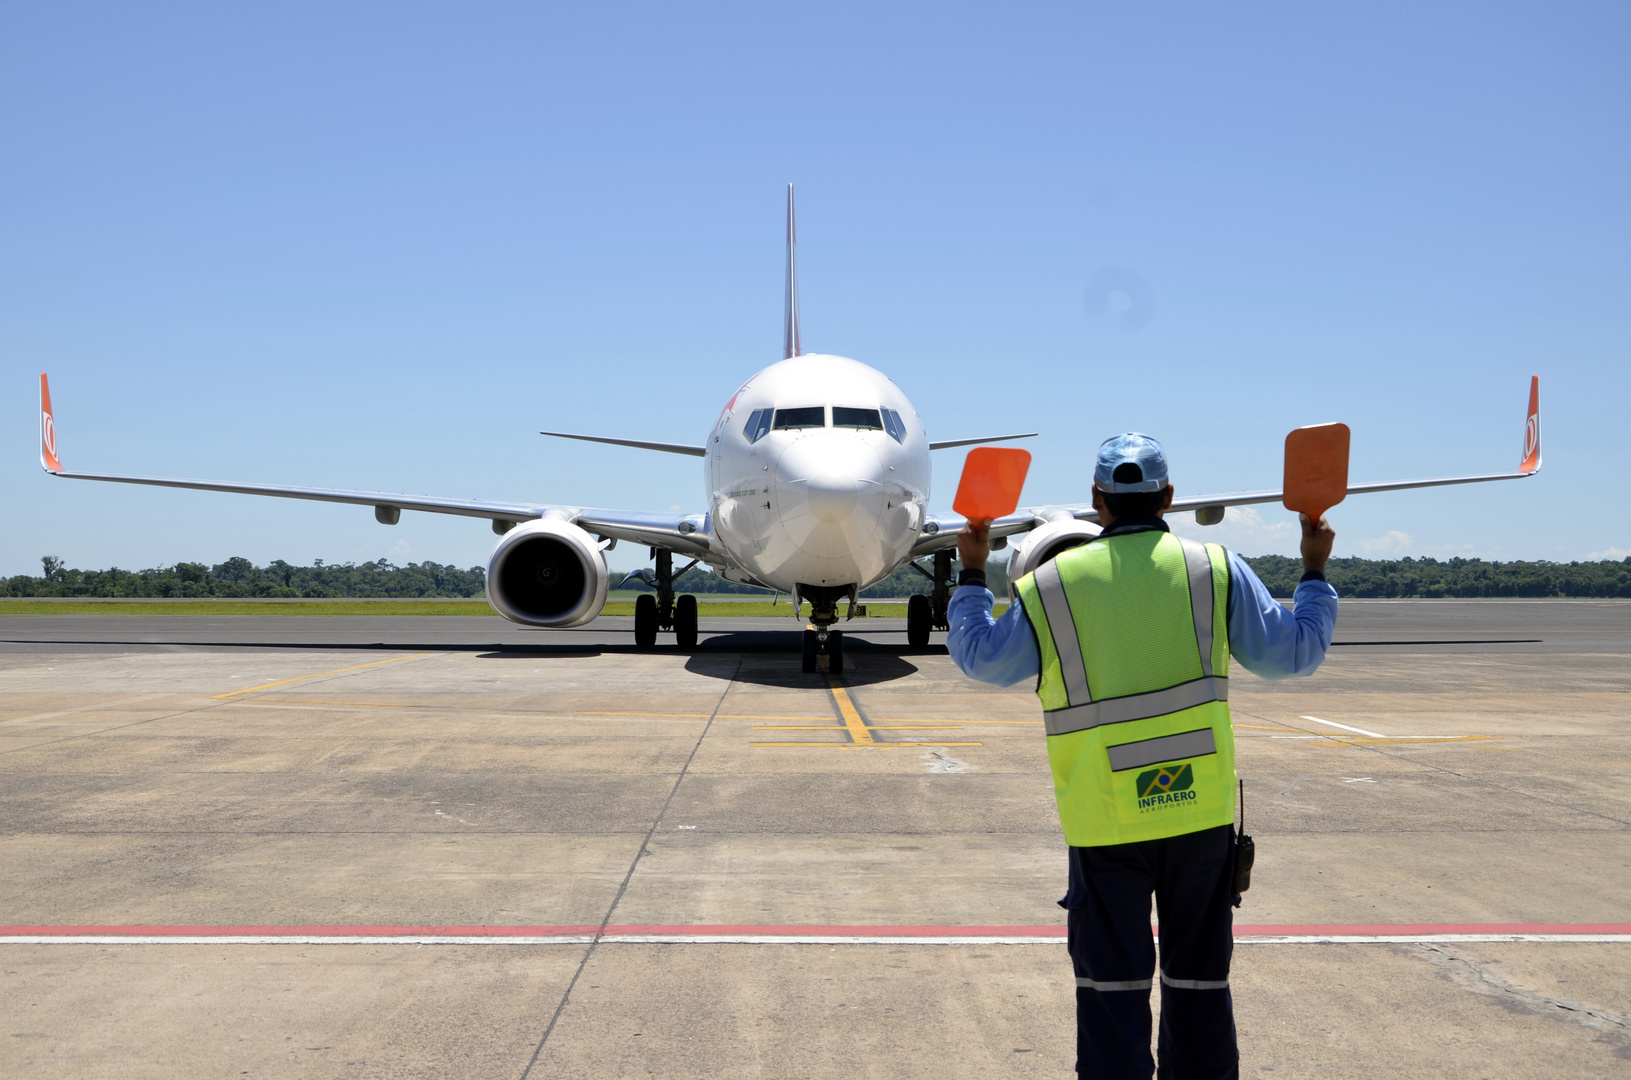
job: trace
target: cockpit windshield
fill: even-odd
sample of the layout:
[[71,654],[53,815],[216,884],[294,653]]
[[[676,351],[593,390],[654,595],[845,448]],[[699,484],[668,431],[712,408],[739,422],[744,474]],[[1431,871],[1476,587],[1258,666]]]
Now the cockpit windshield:
[[825,406],[815,406],[775,410],[773,427],[777,430],[820,427],[826,427]]
[[887,433],[898,443],[903,443],[906,435],[906,428],[903,420],[898,412],[886,408],[881,410],[883,415],[883,425]]
[[884,430],[884,425],[879,409],[833,406],[833,427],[859,428]]
[[[794,408],[754,410],[746,419],[742,431],[743,437],[750,443],[756,443],[772,430],[786,430],[827,427],[827,409],[824,405]],[[885,409],[832,406],[832,427],[883,431],[897,442],[904,442],[906,433],[905,423],[897,411]]]
[[755,443],[770,430],[773,410],[769,409],[753,410],[743,427],[743,433],[748,442]]

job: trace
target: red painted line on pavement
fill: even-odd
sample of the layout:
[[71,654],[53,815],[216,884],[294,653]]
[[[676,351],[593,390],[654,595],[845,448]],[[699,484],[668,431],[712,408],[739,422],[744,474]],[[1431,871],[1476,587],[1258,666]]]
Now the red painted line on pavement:
[[1594,935],[1631,933],[1631,924],[1600,924],[1578,923],[1551,924],[1499,923],[1457,923],[1450,924],[1266,925],[1236,925],[1233,929],[1235,936],[1297,936],[1320,935],[1365,936],[1463,934],[1567,934]]
[[[513,938],[560,937],[601,934],[609,936],[643,935],[709,937],[717,936],[928,937],[1066,937],[1065,926],[911,926],[731,925],[610,925],[603,929],[596,925],[502,926],[393,926],[389,925],[267,926],[85,925],[69,926],[0,926],[0,938],[53,936],[228,937],[248,936],[357,937],[397,937],[416,936]],[[1572,935],[1631,934],[1631,923],[1615,924],[1580,923],[1546,924],[1512,923],[1476,923],[1416,924],[1315,924],[1237,925],[1232,929],[1236,937],[1333,935],[1361,936],[1465,934],[1535,934]]]

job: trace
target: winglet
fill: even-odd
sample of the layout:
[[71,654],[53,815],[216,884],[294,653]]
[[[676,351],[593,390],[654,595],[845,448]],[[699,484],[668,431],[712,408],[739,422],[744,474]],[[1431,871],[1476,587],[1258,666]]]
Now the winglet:
[[798,287],[796,265],[796,234],[793,184],[789,182],[787,208],[787,255],[784,318],[784,359],[789,359],[801,354],[798,311]]
[[1519,467],[1519,473],[1532,474],[1539,471],[1542,462],[1541,445],[1541,424],[1539,398],[1539,376],[1532,376],[1525,432],[1524,455]]
[[42,466],[48,472],[57,473],[63,471],[57,452],[57,444],[47,374],[42,372],[40,376],[41,438],[40,458]]

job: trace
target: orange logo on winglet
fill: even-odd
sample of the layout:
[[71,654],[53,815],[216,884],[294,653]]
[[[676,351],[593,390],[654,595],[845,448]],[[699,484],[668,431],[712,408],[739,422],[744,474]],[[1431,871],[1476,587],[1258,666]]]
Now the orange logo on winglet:
[[1539,376],[1532,376],[1532,380],[1527,414],[1524,450],[1524,455],[1518,470],[1524,473],[1532,473],[1538,470],[1541,464],[1541,428],[1539,398]]
[[41,408],[41,455],[42,465],[49,471],[61,471],[61,464],[57,454],[56,439],[47,376],[44,372],[40,374]]

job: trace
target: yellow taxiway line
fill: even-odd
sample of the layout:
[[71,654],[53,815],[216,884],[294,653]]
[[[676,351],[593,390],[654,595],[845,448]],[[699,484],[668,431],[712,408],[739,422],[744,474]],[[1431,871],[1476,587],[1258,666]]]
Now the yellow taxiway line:
[[877,749],[882,750],[939,747],[955,747],[984,746],[981,742],[927,741],[899,742],[875,742],[864,744],[845,742],[757,742],[749,743],[750,747],[786,747],[848,749]]
[[847,742],[822,741],[751,742],[749,747],[797,747],[801,748],[886,749],[921,747],[963,747],[984,745],[974,741],[941,741],[881,742],[874,738],[873,732],[879,730],[960,730],[960,724],[941,724],[900,721],[884,724],[867,724],[840,678],[829,674],[827,678],[831,699],[844,727],[835,729],[830,725],[756,725],[754,730],[810,730],[841,731],[849,737]]
[[853,742],[858,745],[874,745],[875,741],[848,694],[847,690],[837,678],[828,674],[829,689],[840,716]]
[[335,675],[422,657],[429,655],[428,653],[406,655],[349,667],[276,681],[223,694],[211,696],[215,700],[228,699],[278,686],[299,682],[331,675]]

